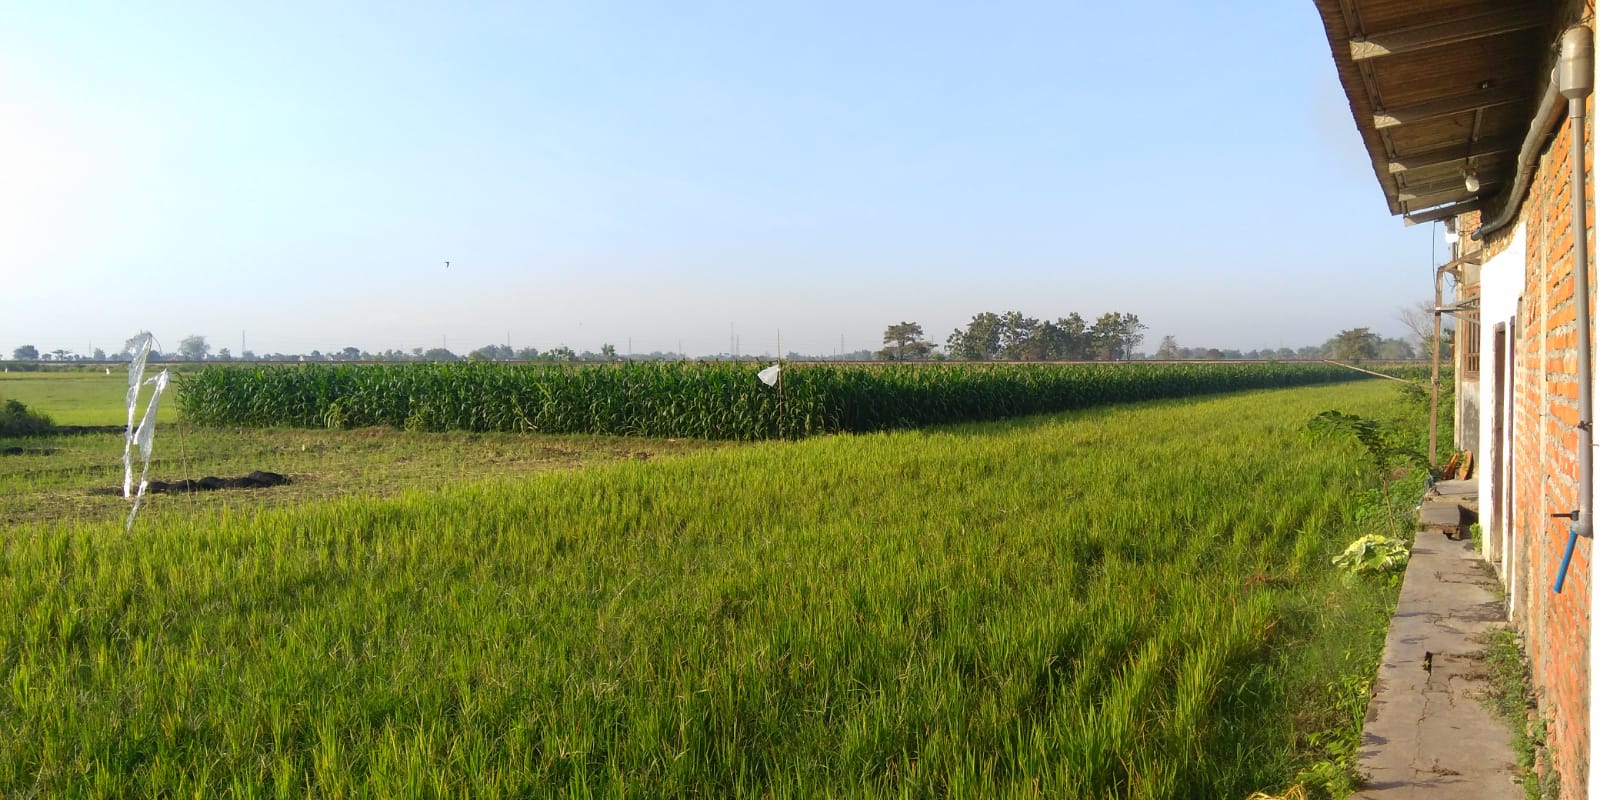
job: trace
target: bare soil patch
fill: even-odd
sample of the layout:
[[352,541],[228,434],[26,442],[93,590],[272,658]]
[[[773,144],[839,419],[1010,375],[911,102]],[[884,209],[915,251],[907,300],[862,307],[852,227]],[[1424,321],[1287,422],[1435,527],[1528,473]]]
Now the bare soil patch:
[[[176,481],[151,481],[146,488],[147,494],[175,494],[234,489],[258,489],[285,485],[292,482],[288,476],[279,473],[257,470],[243,476],[224,478],[209,476],[198,479],[184,479]],[[98,494],[122,494],[119,486],[94,492]]]

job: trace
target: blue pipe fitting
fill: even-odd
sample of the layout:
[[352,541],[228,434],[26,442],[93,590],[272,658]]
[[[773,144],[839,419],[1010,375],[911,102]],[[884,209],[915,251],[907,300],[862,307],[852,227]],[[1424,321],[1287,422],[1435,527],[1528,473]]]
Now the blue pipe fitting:
[[1569,566],[1579,535],[1575,521],[1569,528],[1569,537],[1553,588],[1553,593],[1560,594],[1562,590]]

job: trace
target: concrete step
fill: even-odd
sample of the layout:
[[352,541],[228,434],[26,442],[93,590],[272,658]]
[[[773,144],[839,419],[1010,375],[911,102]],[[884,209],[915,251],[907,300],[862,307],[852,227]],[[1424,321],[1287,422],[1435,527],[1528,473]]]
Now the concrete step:
[[1473,480],[1438,481],[1424,497],[1419,514],[1419,525],[1422,530],[1442,532],[1454,539],[1466,539],[1469,525],[1478,521],[1477,481]]

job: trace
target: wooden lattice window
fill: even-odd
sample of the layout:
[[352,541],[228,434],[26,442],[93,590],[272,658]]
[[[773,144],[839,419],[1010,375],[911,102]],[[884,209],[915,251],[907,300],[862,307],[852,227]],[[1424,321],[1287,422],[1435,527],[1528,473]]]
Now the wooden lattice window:
[[1481,346],[1479,326],[1475,321],[1468,319],[1462,319],[1458,322],[1456,337],[1457,346],[1461,348],[1461,356],[1460,367],[1464,377],[1477,377],[1480,370],[1480,354]]

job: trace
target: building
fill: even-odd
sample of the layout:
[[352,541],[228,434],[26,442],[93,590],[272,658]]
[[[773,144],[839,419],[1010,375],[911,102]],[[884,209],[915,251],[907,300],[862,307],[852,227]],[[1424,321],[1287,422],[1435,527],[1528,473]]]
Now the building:
[[1457,445],[1476,453],[1485,556],[1506,588],[1507,615],[1523,636],[1549,731],[1549,752],[1566,797],[1600,798],[1600,779],[1588,778],[1597,747],[1592,642],[1597,618],[1591,611],[1593,537],[1578,535],[1560,594],[1553,591],[1573,527],[1587,535],[1592,507],[1592,371],[1593,256],[1593,2],[1458,0],[1316,0],[1341,82],[1388,208],[1408,224],[1442,222],[1454,238],[1450,261],[1424,280],[1455,281],[1454,301],[1440,312],[1457,317]]

